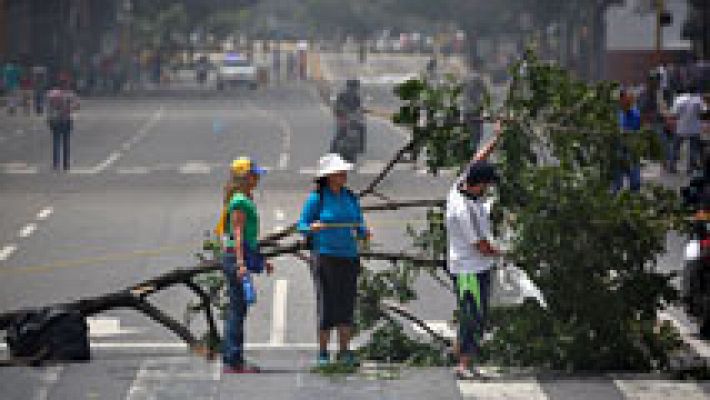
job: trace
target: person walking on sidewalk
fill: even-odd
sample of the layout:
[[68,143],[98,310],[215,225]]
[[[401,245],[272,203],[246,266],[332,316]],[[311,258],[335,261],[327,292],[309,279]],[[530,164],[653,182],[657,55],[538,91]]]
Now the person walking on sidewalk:
[[65,171],[70,169],[70,140],[73,124],[72,116],[73,112],[79,109],[79,104],[77,96],[71,88],[71,81],[68,74],[62,72],[58,78],[58,82],[47,94],[47,121],[52,134],[52,166],[54,170],[58,170],[60,161],[60,152],[62,156],[62,164]]
[[498,178],[495,167],[486,160],[495,147],[500,135],[500,124],[496,123],[494,138],[478,152],[474,156],[462,175],[457,178],[448,194],[446,212],[446,227],[447,231],[449,271],[454,276],[459,310],[459,325],[457,341],[458,364],[455,368],[455,373],[458,379],[474,379],[482,374],[479,368],[470,368],[473,357],[480,352],[480,344],[486,324],[487,318],[490,287],[490,270],[497,259],[502,253],[492,242],[490,215],[490,204],[484,196],[489,186],[497,182]]
[[664,117],[667,112],[668,108],[661,90],[658,76],[654,74],[650,74],[647,79],[644,89],[639,95],[638,102],[642,125],[653,131],[657,136],[663,145],[664,167],[669,172],[674,172],[671,167],[672,153],[672,134],[669,130]]
[[680,157],[680,151],[682,143],[688,141],[688,159],[687,172],[691,173],[693,169],[700,168],[701,148],[701,140],[700,136],[702,129],[702,115],[707,112],[707,105],[694,84],[688,84],[685,91],[677,96],[674,100],[673,105],[670,111],[670,118],[675,120],[675,134],[673,138],[671,167],[675,170],[677,162]]
[[[612,189],[613,193],[618,193],[623,186],[624,178],[628,176],[630,191],[639,192],[641,185],[641,168],[638,162],[631,159],[631,155],[629,151],[625,146],[621,146],[620,150],[622,161],[627,165],[620,166],[615,173]],[[637,132],[641,129],[641,118],[639,110],[634,104],[634,96],[629,92],[624,90],[620,94],[619,107],[620,105],[619,116],[619,123],[622,133]]]
[[7,111],[9,115],[14,115],[19,101],[19,91],[21,75],[21,69],[16,63],[9,61],[4,66],[2,72],[3,85],[6,98],[7,98]]
[[350,366],[356,366],[357,362],[349,346],[351,338],[357,290],[357,278],[361,267],[358,252],[357,238],[369,240],[370,232],[366,227],[358,198],[346,186],[347,172],[353,169],[353,164],[346,162],[339,154],[329,153],[320,158],[317,176],[317,190],[312,192],[307,198],[298,223],[298,230],[309,237],[311,245],[311,269],[314,280],[317,300],[319,354],[317,361],[320,367],[330,364],[328,345],[332,329],[337,328],[339,339],[339,350],[336,359]]
[[256,366],[247,363],[244,358],[244,325],[248,310],[247,285],[251,285],[249,272],[259,272],[263,266],[270,275],[273,271],[273,266],[262,259],[258,252],[259,218],[258,211],[252,194],[265,170],[248,158],[239,158],[232,162],[230,170],[230,180],[225,189],[224,205],[227,210],[224,217],[223,256],[222,265],[227,285],[229,301],[224,329],[222,352],[225,373],[257,373],[261,370]]

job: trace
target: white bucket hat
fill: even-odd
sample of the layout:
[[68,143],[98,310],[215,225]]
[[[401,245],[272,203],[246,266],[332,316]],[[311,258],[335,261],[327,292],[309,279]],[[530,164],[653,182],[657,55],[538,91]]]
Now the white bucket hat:
[[320,158],[319,161],[318,170],[316,174],[316,178],[321,178],[334,173],[340,172],[351,171],[353,168],[353,164],[346,161],[338,154],[334,153],[328,153]]

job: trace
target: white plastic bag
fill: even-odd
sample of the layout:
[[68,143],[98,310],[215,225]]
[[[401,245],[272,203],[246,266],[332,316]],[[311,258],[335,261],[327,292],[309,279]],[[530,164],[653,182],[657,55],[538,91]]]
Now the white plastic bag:
[[491,271],[491,282],[490,307],[512,307],[521,305],[526,298],[533,298],[540,304],[542,308],[546,308],[547,306],[541,291],[528,276],[526,272],[512,265],[505,265]]

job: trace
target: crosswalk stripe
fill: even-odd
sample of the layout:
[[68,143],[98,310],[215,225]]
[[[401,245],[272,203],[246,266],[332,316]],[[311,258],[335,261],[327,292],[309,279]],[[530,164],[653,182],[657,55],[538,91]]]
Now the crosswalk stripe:
[[272,323],[270,344],[278,345],[284,343],[286,328],[286,317],[288,280],[280,279],[275,282],[274,289],[274,296],[272,314]]
[[708,399],[708,394],[695,382],[660,380],[646,380],[642,379],[632,380],[622,380],[618,379],[613,381],[616,386],[627,399],[660,400],[676,399],[691,400],[704,400]]
[[462,395],[463,399],[490,400],[497,400],[501,399],[510,400],[547,400],[548,396],[544,392],[538,381],[530,378],[525,380],[498,382],[472,381],[458,381],[457,384]]

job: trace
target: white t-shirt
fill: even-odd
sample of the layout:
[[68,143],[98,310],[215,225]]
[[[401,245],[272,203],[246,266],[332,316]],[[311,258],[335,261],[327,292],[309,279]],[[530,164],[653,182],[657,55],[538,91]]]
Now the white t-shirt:
[[677,116],[676,134],[680,136],[692,136],[701,134],[702,127],[700,118],[702,113],[706,112],[707,107],[702,98],[695,94],[685,93],[677,96],[671,109],[671,113]]
[[481,240],[492,241],[490,217],[491,202],[485,201],[485,199],[472,200],[465,197],[459,192],[458,186],[462,179],[458,178],[450,191],[447,199],[446,222],[448,245],[448,253],[449,271],[454,274],[480,272],[490,269],[497,258],[483,255],[478,250],[474,244]]

